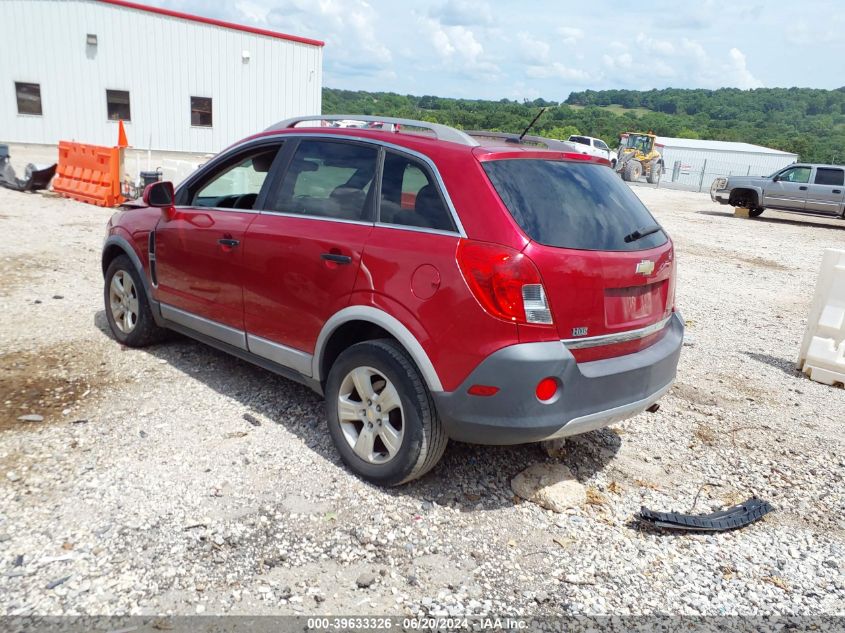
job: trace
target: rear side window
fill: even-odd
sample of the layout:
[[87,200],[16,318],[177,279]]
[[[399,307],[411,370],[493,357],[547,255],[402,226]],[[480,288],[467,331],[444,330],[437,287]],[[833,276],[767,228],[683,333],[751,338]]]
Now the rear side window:
[[837,186],[842,186],[845,182],[845,173],[842,169],[824,168],[817,168],[814,184]]
[[590,139],[586,137],[580,136],[570,136],[569,141],[572,142],[586,145],[590,145]]
[[304,140],[300,142],[286,171],[278,196],[270,203],[273,210],[295,214],[349,220],[366,220],[371,218],[370,210],[372,205],[370,195],[378,158],[378,148],[345,142]]
[[420,162],[404,155],[388,151],[385,155],[381,188],[380,211],[379,221],[383,223],[448,231],[455,231],[455,226],[451,216],[428,169]]
[[502,200],[518,224],[531,239],[548,246],[587,250],[628,251],[643,250],[664,244],[668,238],[662,230],[633,241],[626,242],[625,237],[638,230],[647,229],[656,225],[654,218],[627,185],[607,167],[593,164],[537,159],[516,159],[485,161],[483,167]]

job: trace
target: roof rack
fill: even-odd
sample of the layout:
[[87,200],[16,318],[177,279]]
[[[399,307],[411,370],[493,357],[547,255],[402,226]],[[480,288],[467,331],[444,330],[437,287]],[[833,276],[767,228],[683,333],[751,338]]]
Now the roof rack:
[[392,124],[394,132],[399,132],[398,126],[405,126],[425,129],[433,132],[437,139],[456,143],[468,146],[479,146],[478,142],[466,133],[455,128],[440,124],[408,119],[378,116],[362,115],[351,115],[334,114],[330,115],[307,115],[286,119],[268,127],[266,132],[292,128],[299,123],[311,121],[359,121],[367,123],[387,123]]
[[465,132],[472,137],[487,138],[505,141],[506,143],[523,144],[523,143],[541,145],[550,150],[569,152],[576,150],[570,143],[561,140],[531,135],[520,136],[519,134],[512,133],[485,131],[476,131],[474,130]]

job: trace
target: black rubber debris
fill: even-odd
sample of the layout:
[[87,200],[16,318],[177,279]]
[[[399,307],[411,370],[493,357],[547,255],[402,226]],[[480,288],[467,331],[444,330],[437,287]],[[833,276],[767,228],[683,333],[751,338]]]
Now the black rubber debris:
[[727,509],[709,514],[696,515],[673,512],[657,512],[641,506],[639,517],[640,521],[650,526],[673,530],[718,532],[731,530],[743,527],[756,521],[775,509],[767,502],[757,498],[751,498],[745,502]]

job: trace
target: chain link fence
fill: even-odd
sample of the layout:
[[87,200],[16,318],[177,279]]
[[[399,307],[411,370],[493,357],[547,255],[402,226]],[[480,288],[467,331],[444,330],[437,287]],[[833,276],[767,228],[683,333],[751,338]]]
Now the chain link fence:
[[659,187],[702,192],[709,190],[714,180],[719,177],[738,176],[761,176],[766,174],[758,173],[747,162],[741,163],[708,159],[687,159],[667,161],[664,172],[659,183],[654,186]]

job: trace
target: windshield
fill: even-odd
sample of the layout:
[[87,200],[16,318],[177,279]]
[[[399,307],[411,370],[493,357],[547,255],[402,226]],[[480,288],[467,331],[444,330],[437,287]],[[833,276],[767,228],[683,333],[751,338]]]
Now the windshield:
[[657,225],[655,219],[628,186],[606,166],[586,163],[538,159],[508,159],[483,162],[483,166],[495,189],[515,220],[531,239],[548,246],[586,250],[629,251],[650,249],[666,243],[667,237],[662,230],[635,240],[626,242],[624,237]]
[[651,138],[645,135],[629,135],[626,142],[625,146],[629,148],[634,148],[639,149],[643,151],[650,149]]

